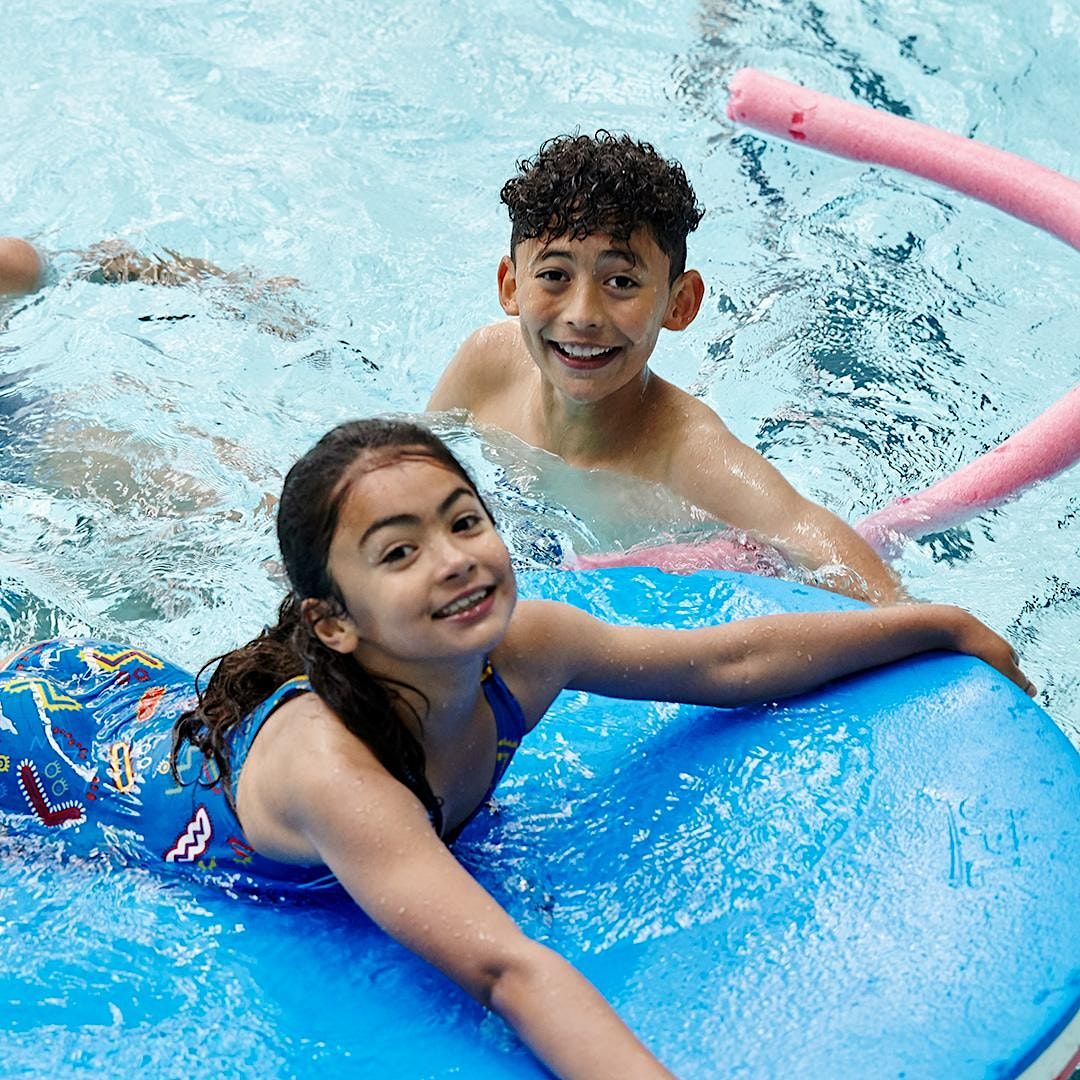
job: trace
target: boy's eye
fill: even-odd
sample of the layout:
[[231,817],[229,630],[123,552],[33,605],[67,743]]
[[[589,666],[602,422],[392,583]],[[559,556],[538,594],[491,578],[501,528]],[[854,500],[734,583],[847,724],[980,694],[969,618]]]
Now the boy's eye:
[[637,284],[636,280],[627,275],[620,274],[615,275],[608,279],[608,283],[618,290],[625,290],[635,287]]
[[557,268],[548,268],[538,271],[537,276],[540,280],[550,282],[563,282],[569,279],[565,271]]

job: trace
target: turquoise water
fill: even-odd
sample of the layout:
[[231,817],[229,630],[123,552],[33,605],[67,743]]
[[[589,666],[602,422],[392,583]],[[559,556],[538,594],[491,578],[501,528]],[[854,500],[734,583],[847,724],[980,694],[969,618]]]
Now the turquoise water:
[[[1068,4],[979,5],[844,3],[610,4],[421,4],[137,3],[6,6],[5,32],[20,69],[0,88],[2,231],[29,236],[55,254],[53,283],[31,302],[10,306],[1,342],[6,401],[21,403],[0,480],[0,575],[5,591],[3,638],[18,641],[62,628],[151,643],[190,664],[233,643],[238,628],[260,625],[274,599],[272,517],[264,504],[291,458],[334,422],[360,413],[421,410],[442,366],[471,328],[498,317],[493,270],[508,241],[498,190],[518,159],[554,132],[603,126],[631,131],[683,161],[709,213],[690,248],[710,287],[701,316],[687,332],[662,339],[655,366],[717,407],[736,433],[773,459],[803,491],[850,519],[933,480],[999,442],[1078,381],[1080,262],[1074,250],[989,208],[918,180],[839,161],[737,130],[723,117],[728,74],[745,63],[980,138],[1080,176],[1080,147],[1068,87],[1080,17]],[[1052,716],[1080,742],[1077,471],[904,554],[899,566],[914,594],[966,604],[1015,640]],[[577,479],[518,445],[463,436],[458,445],[490,486],[520,565],[549,565],[562,553],[646,538],[681,518],[658,496],[599,476],[576,502]],[[111,237],[150,253],[173,249],[260,277],[295,276],[299,288],[261,295],[241,284],[172,289],[98,286],[77,277],[77,251]]]
[[[443,365],[470,329],[499,317],[493,273],[509,237],[497,192],[516,162],[555,132],[602,127],[633,132],[681,160],[709,212],[689,249],[710,288],[700,317],[687,332],[662,339],[655,367],[715,406],[739,437],[758,447],[804,492],[851,520],[958,467],[1020,427],[1080,380],[1080,254],[1026,225],[923,181],[817,155],[736,129],[723,117],[729,74],[746,64],[987,141],[1080,177],[1076,58],[1080,11],[1060,0],[1017,5],[855,1],[710,3],[571,0],[526,3],[149,2],[35,4],[13,0],[2,16],[11,64],[0,87],[0,232],[28,236],[53,254],[50,285],[0,315],[0,648],[63,631],[143,643],[194,667],[264,624],[279,595],[270,496],[291,460],[334,422],[363,413],[421,410]],[[1077,469],[968,524],[905,550],[898,566],[914,595],[966,605],[1014,641],[1049,713],[1080,746],[1080,490]],[[563,555],[657,535],[688,516],[661,494],[597,475],[583,482],[558,464],[490,432],[478,437],[448,418],[443,426],[488,489],[520,567],[554,566]],[[79,275],[79,251],[110,237],[149,253],[175,249],[251,278],[175,289],[95,285]],[[188,1029],[205,1023],[197,1003],[221,927],[187,897],[167,899],[193,927],[192,982],[175,988]],[[69,881],[115,917],[127,886]],[[139,929],[140,948],[174,956],[151,927]],[[236,1036],[259,1061],[257,1020]],[[296,277],[298,287],[260,291],[258,279]],[[116,1023],[101,999],[90,1024]],[[24,889],[21,863],[0,888]],[[38,957],[41,982],[61,958]]]
[[[709,213],[690,246],[711,290],[695,325],[662,341],[655,366],[717,407],[736,433],[773,459],[803,491],[849,519],[926,484],[999,442],[1078,381],[1080,262],[1072,249],[994,210],[909,177],[842,162],[737,130],[723,117],[728,74],[746,63],[980,138],[1080,176],[1080,141],[1061,80],[1069,74],[1080,18],[1067,4],[1037,3],[1001,15],[992,6],[858,3],[572,4],[421,4],[137,3],[8,6],[4,28],[21,65],[0,91],[6,121],[0,134],[3,231],[30,236],[54,254],[53,284],[30,302],[9,307],[2,367],[23,411],[1,421],[14,439],[0,484],[0,567],[9,640],[83,627],[113,638],[148,641],[190,664],[234,642],[236,628],[260,625],[279,588],[264,564],[273,557],[272,516],[264,504],[291,458],[338,419],[381,410],[421,410],[442,366],[471,328],[498,317],[493,272],[508,239],[497,191],[517,160],[554,132],[603,126],[631,131],[683,161]],[[1077,471],[906,553],[898,566],[915,595],[967,604],[1017,643],[1052,715],[1080,741]],[[463,437],[458,445],[489,485],[521,565],[548,565],[562,553],[646,538],[680,520],[677,508],[657,495],[598,476],[575,503],[576,478],[510,441]],[[173,249],[260,277],[295,276],[302,285],[274,293],[239,284],[174,289],[99,286],[78,278],[76,252],[111,237],[150,253]]]

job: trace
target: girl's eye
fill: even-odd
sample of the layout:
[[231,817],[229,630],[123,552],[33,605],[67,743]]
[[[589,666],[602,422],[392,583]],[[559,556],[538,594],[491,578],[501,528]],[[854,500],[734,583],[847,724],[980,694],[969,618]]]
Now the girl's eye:
[[480,515],[474,512],[468,512],[455,520],[452,527],[454,532],[466,532],[471,530],[478,526],[483,520]]
[[392,563],[399,562],[408,557],[415,549],[414,545],[402,543],[394,546],[385,552],[380,561],[383,563]]

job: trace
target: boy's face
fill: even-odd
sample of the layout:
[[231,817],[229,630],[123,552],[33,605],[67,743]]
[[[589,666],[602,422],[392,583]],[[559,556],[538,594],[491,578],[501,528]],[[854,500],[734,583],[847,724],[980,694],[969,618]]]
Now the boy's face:
[[518,316],[524,341],[543,378],[557,391],[578,404],[596,403],[635,381],[640,383],[661,328],[684,329],[698,312],[704,288],[699,274],[691,269],[670,284],[668,259],[646,228],[635,230],[625,243],[600,232],[579,240],[562,237],[545,237],[518,242],[513,261],[505,256],[499,266],[500,301],[507,314]]

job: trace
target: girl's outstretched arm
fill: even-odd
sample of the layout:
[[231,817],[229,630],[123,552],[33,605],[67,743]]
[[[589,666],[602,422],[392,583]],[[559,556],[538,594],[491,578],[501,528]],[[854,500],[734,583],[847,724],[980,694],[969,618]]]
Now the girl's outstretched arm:
[[501,1015],[556,1076],[572,1078],[668,1078],[672,1076],[630,1031],[594,986],[560,955],[525,935],[491,895],[462,867],[436,835],[419,800],[375,763],[368,751],[343,729],[329,760],[321,753],[293,758],[293,788],[288,807],[279,807],[278,822],[306,839],[355,900],[386,932],[458,983],[480,1003]]
[[663,700],[726,707],[781,698],[812,689],[832,679],[931,650],[966,652],[987,662],[1030,695],[1036,690],[1018,666],[1015,653],[1006,641],[964,610],[946,605],[903,605],[854,611],[761,616],[712,627],[685,631],[609,625],[570,606],[547,602],[521,604],[516,631],[506,639],[515,664],[527,663],[530,655],[547,670],[536,674],[562,680],[564,687],[624,698]]

